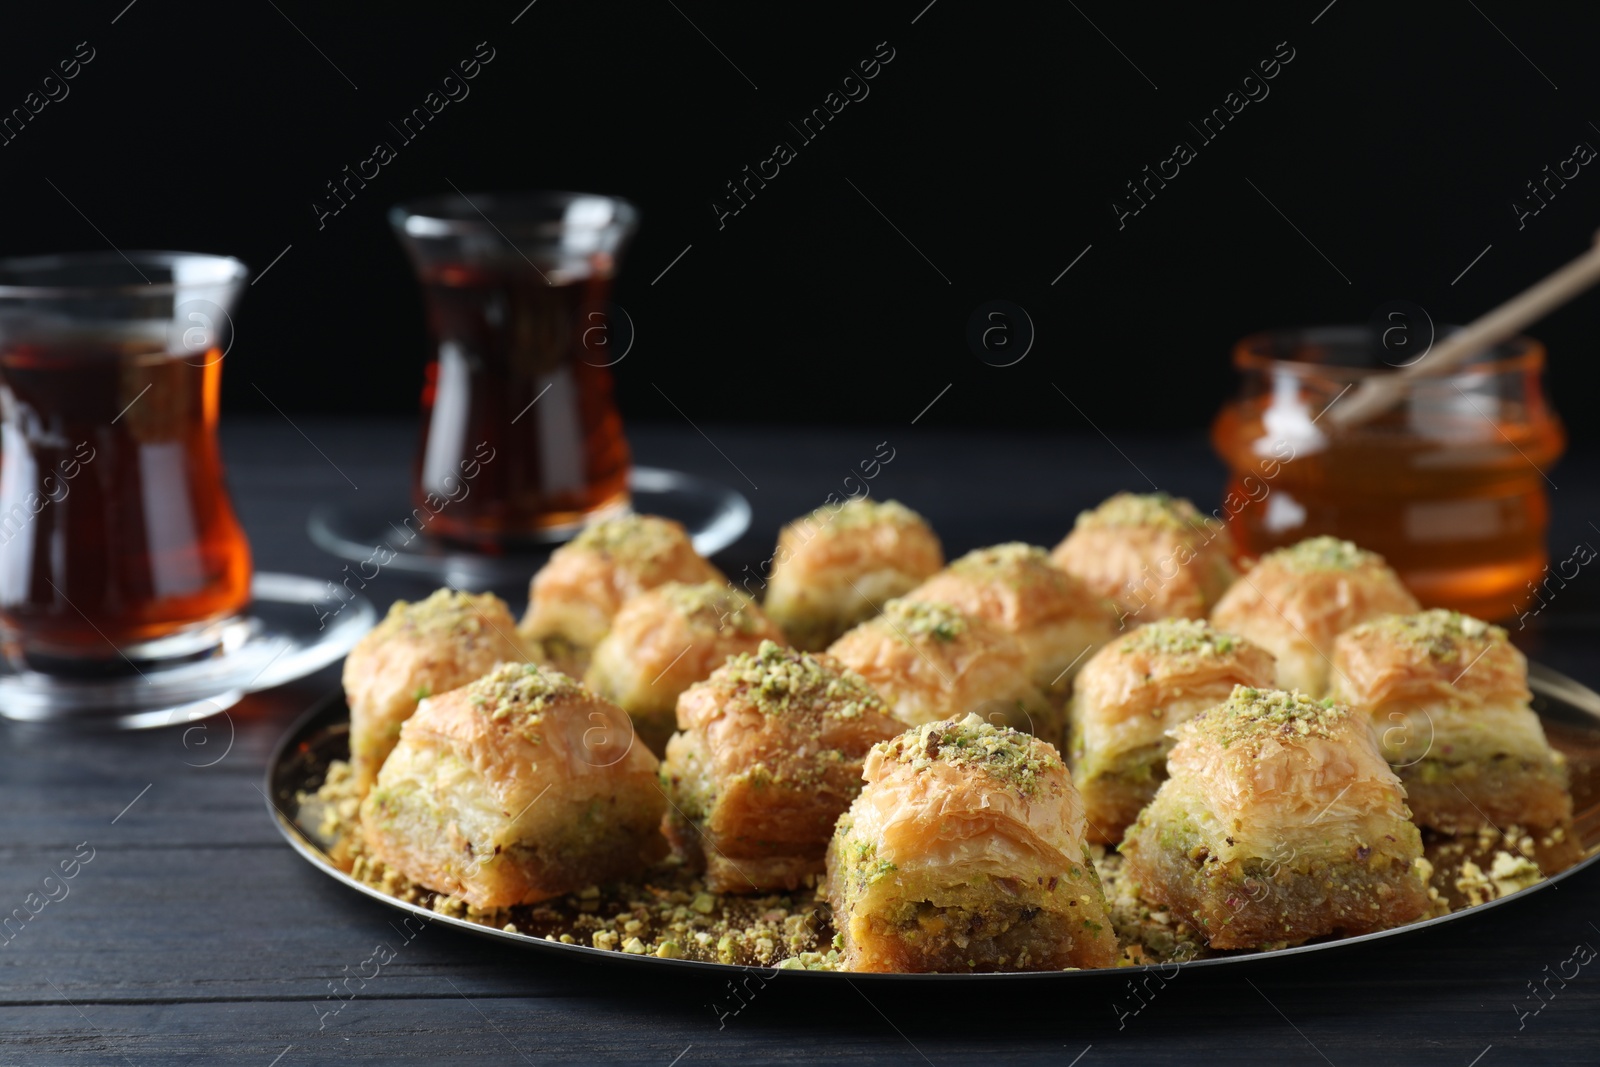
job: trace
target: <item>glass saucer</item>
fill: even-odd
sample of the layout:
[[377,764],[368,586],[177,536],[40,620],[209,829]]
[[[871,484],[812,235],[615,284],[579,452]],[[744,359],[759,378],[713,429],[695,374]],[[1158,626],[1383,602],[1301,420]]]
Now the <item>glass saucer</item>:
[[[556,545],[538,546],[491,555],[421,537],[396,525],[412,513],[409,505],[401,499],[382,503],[318,507],[309,518],[308,531],[313,543],[337,557],[356,562],[371,562],[380,546],[395,554],[383,567],[425,576],[457,588],[472,591],[515,587],[522,590]],[[752,511],[748,500],[739,492],[716,481],[667,469],[634,466],[629,477],[633,512],[658,515],[684,523],[699,554],[709,556],[735,542],[750,526]]]
[[333,598],[328,582],[288,574],[257,573],[252,582],[252,601],[242,618],[225,629],[222,644],[213,655],[167,667],[135,668],[139,673],[111,678],[67,680],[31,671],[20,671],[0,660],[0,716],[18,721],[87,723],[125,729],[139,729],[187,722],[222,712],[248,694],[299,679],[343,657],[376,621],[375,607],[361,595],[345,593]]

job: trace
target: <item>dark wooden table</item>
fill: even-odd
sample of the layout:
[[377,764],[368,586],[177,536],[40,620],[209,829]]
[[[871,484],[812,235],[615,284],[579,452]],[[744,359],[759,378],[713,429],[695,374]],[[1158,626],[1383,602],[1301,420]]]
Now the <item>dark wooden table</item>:
[[[311,869],[277,835],[258,787],[269,748],[295,716],[338,683],[335,670],[250,698],[200,732],[174,728],[131,734],[79,734],[0,724],[0,914],[19,906],[61,860],[89,854],[63,898],[49,903],[0,949],[0,1064],[230,1062],[287,1067],[312,1063],[463,1063],[817,1061],[1130,1063],[1435,1064],[1443,1066],[1600,1062],[1600,964],[1581,971],[1532,1015],[1530,985],[1551,976],[1582,942],[1600,947],[1600,871],[1588,871],[1534,898],[1416,936],[1242,970],[1188,971],[1137,1003],[1116,975],[1025,985],[884,986],[780,976],[722,1021],[709,1005],[731,1002],[722,983],[550,959],[436,927],[404,942],[392,912]],[[750,535],[718,560],[731,573],[764,557],[781,522],[820,502],[887,441],[895,456],[871,484],[875,495],[901,498],[929,516],[952,554],[1003,538],[1053,544],[1079,510],[1117,489],[1159,485],[1209,503],[1217,499],[1222,475],[1202,440],[1118,440],[1122,452],[1098,436],[963,434],[901,425],[877,430],[796,431],[702,425],[713,443],[688,426],[636,428],[632,435],[640,461],[709,475],[746,490],[757,515]],[[403,499],[414,429],[406,424],[234,422],[225,433],[232,483],[261,568],[335,579],[342,565],[308,543],[305,518],[322,501]],[[1584,570],[1518,638],[1531,655],[1600,686],[1600,576]],[[1593,457],[1572,456],[1553,474],[1558,559],[1580,538],[1600,544],[1600,485]],[[357,972],[381,942],[397,957],[334,1015],[329,983]],[[387,572],[368,588],[380,607],[428,588]]]

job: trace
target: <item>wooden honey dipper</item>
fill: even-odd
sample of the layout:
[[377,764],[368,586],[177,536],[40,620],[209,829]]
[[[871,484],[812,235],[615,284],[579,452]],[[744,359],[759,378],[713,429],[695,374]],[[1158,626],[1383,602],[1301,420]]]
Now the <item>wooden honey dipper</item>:
[[1424,357],[1395,373],[1369,377],[1341,403],[1336,403],[1327,411],[1328,419],[1339,427],[1348,428],[1363,423],[1391,408],[1403,395],[1409,385],[1419,379],[1444,375],[1454,370],[1480,351],[1508,340],[1543,316],[1600,282],[1600,233],[1588,251],[1435,345]]

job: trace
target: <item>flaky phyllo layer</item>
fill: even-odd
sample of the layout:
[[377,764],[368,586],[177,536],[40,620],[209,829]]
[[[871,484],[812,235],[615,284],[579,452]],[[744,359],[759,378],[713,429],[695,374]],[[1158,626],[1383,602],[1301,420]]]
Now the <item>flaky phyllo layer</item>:
[[680,731],[669,741],[661,778],[673,805],[663,830],[686,861],[705,864],[708,885],[719,893],[798,888],[807,876],[819,875],[834,824],[862,787],[862,761],[875,743],[896,735],[902,728],[867,682],[826,655],[798,652],[767,640],[756,653],[735,656],[680,697],[676,714]]
[[1115,937],[1106,918],[1104,898],[1084,845],[1082,808],[1057,751],[1048,743],[971,715],[962,720],[929,723],[873,748],[863,772],[867,785],[840,822],[829,850],[827,890],[846,955],[853,969],[890,971],[1037,969],[1110,965],[1116,954]]
[[1308,700],[1302,694],[1240,687],[1222,704],[1179,727],[1168,761],[1169,778],[1129,832],[1122,849],[1145,898],[1174,908],[1202,929],[1214,947],[1246,947],[1340,932],[1360,932],[1412,921],[1427,909],[1426,882],[1415,862],[1422,856],[1420,834],[1410,820],[1403,788],[1380,754],[1363,717],[1342,705]]
[[363,834],[370,854],[413,882],[485,909],[533,903],[624,874],[660,857],[666,848],[657,831],[665,803],[655,783],[656,759],[641,745],[634,744],[627,716],[563,674],[531,664],[506,663],[467,686],[424,700],[402,729],[400,739],[361,808]]
[[611,629],[596,646],[584,681],[596,694],[617,704],[631,715],[637,732],[654,753],[661,755],[676,726],[676,703],[682,692],[720,667],[730,656],[757,651],[764,640],[782,640],[782,634],[749,597],[718,582],[691,584],[668,582],[629,598],[613,619]]
[[1376,554],[1332,537],[1315,537],[1267,554],[1220,599],[1210,617],[1214,626],[1246,638],[1267,649],[1277,658],[1277,685],[1322,697],[1328,688],[1333,644],[1341,632],[1386,613],[1416,611],[1419,605],[1391,568]]
[[791,646],[808,651],[822,650],[854,625],[875,616],[882,604],[909,591],[944,565],[942,546],[922,516],[894,500],[879,502],[864,498],[837,505],[826,505],[786,525],[779,535],[765,601],[766,612],[787,633]]
[[1074,781],[1084,798],[1091,840],[1115,843],[1166,778],[1165,756],[1172,743],[1168,731],[1227,698],[1237,684],[1269,686],[1275,677],[1272,655],[1248,641],[1215,630],[1202,620],[1171,619],[1142,626],[1098,652],[1080,672],[1070,707],[1070,749]]
[[1085,763],[1074,770],[1093,773],[1127,755],[1167,741],[1166,732],[1203,710],[1224,701],[1237,684],[1267,684],[1273,677],[1272,656],[1248,641],[1217,631],[1201,620],[1171,619],[1143,626],[1108,646],[1086,664],[1074,692],[1072,719],[1075,733],[1081,737]]
[[879,692],[901,722],[914,725],[959,718],[973,712],[998,724],[1032,726],[1031,733],[1059,739],[1062,724],[1054,706],[1030,680],[1027,657],[1014,637],[985,618],[968,614],[951,605],[902,598],[885,603],[882,614],[851,630],[829,647],[829,653],[865,678]]
[[1187,500],[1161,493],[1135,494],[1123,492],[1112,496],[1093,510],[1080,513],[1070,534],[1051,552],[1054,562],[1084,582],[1094,592],[1118,604],[1119,627],[1171,617],[1202,618],[1239,576],[1232,563],[1233,545],[1226,526],[1201,513]]
[[1533,827],[1557,826],[1571,818],[1564,759],[1551,748],[1531,704],[1526,661],[1501,628],[1455,612],[1434,610],[1379,618],[1340,635],[1335,650],[1335,693],[1368,715],[1385,757],[1405,782],[1417,823],[1450,833],[1510,823]]
[[418,603],[395,602],[379,625],[365,635],[348,656],[343,673],[343,684],[351,712],[349,749],[360,790],[368,789],[399,739],[402,724],[413,715],[421,699],[463,686],[486,673],[501,661],[521,662],[530,656],[515,634],[515,624],[505,603],[491,593],[473,595],[442,588]]
[[906,595],[908,600],[952,606],[965,614],[986,620],[1013,638],[1022,650],[1030,677],[1041,690],[1065,694],[1075,670],[1090,652],[1112,639],[1113,619],[1105,601],[1072,575],[1054,565],[1043,548],[1015,542],[970,551]]
[[1305,855],[1327,850],[1332,858],[1356,840],[1379,841],[1410,822],[1395,776],[1375,748],[1366,725],[1346,708],[1327,702],[1313,702],[1297,693],[1236,687],[1229,700],[1178,728],[1178,744],[1169,755],[1168,804],[1181,804],[1201,818],[1208,815],[1229,830],[1218,854],[1226,858],[1270,855],[1288,846]]

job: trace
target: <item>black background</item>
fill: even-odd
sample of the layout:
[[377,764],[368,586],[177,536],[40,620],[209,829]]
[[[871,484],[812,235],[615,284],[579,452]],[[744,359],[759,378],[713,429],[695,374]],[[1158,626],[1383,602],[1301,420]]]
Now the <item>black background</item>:
[[[1200,429],[1231,388],[1230,344],[1258,328],[1366,319],[1386,300],[1415,300],[1439,322],[1463,322],[1581,252],[1600,219],[1600,165],[1588,166],[1519,231],[1511,200],[1581,140],[1600,147],[1594,53],[1600,10],[1571,3],[1534,10],[1499,0],[1422,5],[1320,0],[1259,6],[975,3],[965,0],[783,6],[771,11],[705,0],[435,4],[95,0],[10,13],[0,41],[0,112],[15,107],[86,40],[96,57],[0,154],[1,253],[167,246],[237,254],[263,275],[241,305],[224,391],[227,408],[358,413],[414,411],[427,349],[417,288],[383,216],[394,201],[450,189],[553,187],[621,193],[637,202],[645,219],[615,295],[636,324],[637,344],[616,372],[627,418],[677,419],[662,393],[698,421],[909,421],[951,382],[923,424],[1107,430]],[[1576,437],[1595,433],[1573,417],[1593,386],[1597,296],[1559,310],[1534,331],[1552,350],[1551,384]],[[969,315],[991,298],[1025,307],[1038,333],[1026,360],[1003,369],[982,363],[965,342]],[[388,126],[418,105],[481,41],[496,57],[412,144],[400,145]],[[790,129],[883,41],[895,56],[814,142],[801,146]],[[1189,130],[1282,42],[1295,57],[1211,144]],[[1120,231],[1110,200],[1182,138],[1199,156]],[[799,157],[721,229],[711,202],[783,139]],[[384,139],[399,157],[320,230],[312,202]]]

